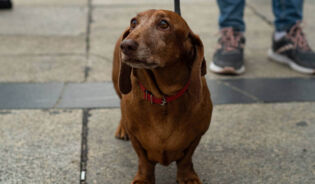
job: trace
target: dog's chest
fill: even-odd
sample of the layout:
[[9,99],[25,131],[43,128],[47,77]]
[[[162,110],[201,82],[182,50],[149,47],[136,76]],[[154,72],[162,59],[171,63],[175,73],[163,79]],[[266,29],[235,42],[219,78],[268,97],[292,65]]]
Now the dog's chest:
[[144,132],[137,134],[139,136],[139,140],[141,144],[146,151],[149,159],[160,163],[164,165],[168,165],[171,162],[179,159],[183,157],[185,149],[190,145],[193,140],[193,136],[189,134],[189,132],[184,131],[180,131],[181,128],[177,129],[179,128],[164,125],[164,126],[155,127],[155,129],[148,129]]
[[191,143],[196,137],[196,136],[200,134],[200,130],[193,127],[191,120],[186,117],[180,116],[174,116],[170,113],[165,116],[160,116],[156,117],[153,115],[142,115],[142,120],[140,123],[138,117],[136,117],[134,122],[130,122],[129,128],[132,132],[131,133],[136,137],[148,154],[149,159],[156,161],[162,164],[166,165],[173,161],[180,159],[184,155],[184,151]]
[[131,101],[134,100],[132,104],[125,101],[122,106],[124,114],[126,118],[126,123],[129,134],[133,135],[140,143],[141,145],[147,152],[149,159],[160,163],[166,165],[173,161],[180,160],[183,156],[185,151],[197,137],[200,137],[208,128],[210,121],[211,112],[205,111],[203,106],[192,108],[191,104],[184,101],[178,101],[178,103],[168,104],[166,106],[162,106],[155,104],[150,104],[146,101],[130,98]]

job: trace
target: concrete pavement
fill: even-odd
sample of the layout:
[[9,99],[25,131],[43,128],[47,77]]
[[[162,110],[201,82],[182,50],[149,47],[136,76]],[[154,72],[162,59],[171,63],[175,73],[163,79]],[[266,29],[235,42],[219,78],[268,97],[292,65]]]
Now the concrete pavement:
[[48,111],[34,110],[22,110],[16,111],[1,111],[0,122],[0,161],[1,165],[0,170],[0,183],[6,184],[21,183],[56,183],[60,184],[65,183],[78,183],[79,178],[78,174],[80,170],[81,125],[81,110],[71,111],[62,111],[52,110]]
[[[116,40],[123,30],[128,26],[130,18],[140,11],[152,8],[160,8],[173,10],[173,0],[131,0],[14,0],[14,9],[10,11],[0,11],[0,83],[45,85],[47,83],[80,83],[89,85],[94,82],[109,82],[111,78],[111,64],[112,54]],[[7,109],[0,110],[0,184],[33,183],[37,184],[48,183],[85,183],[92,184],[96,183],[125,184],[130,182],[136,171],[137,159],[129,142],[123,142],[115,139],[113,135],[121,114],[118,108],[84,109],[82,105],[74,109],[57,109],[33,110],[32,106],[17,110]],[[195,154],[194,160],[196,169],[205,184],[256,183],[271,184],[286,183],[295,183],[311,184],[315,183],[315,102],[288,102],[278,103],[270,102],[266,104],[261,102],[252,104],[228,104],[215,106],[211,128],[203,138]],[[286,79],[295,78],[315,78],[293,72],[287,67],[269,61],[265,55],[271,43],[272,19],[270,4],[262,0],[248,0],[245,15],[247,26],[247,41],[245,53],[247,71],[243,76],[233,77],[234,80],[265,78],[271,79],[282,78]],[[216,44],[218,10],[214,0],[181,0],[182,14],[194,32],[200,35],[205,45],[207,63],[209,64]],[[305,29],[311,46],[315,49],[315,27],[311,24],[314,19],[315,3],[310,0],[305,0],[305,20],[308,24]],[[175,166],[166,167],[158,166],[156,173],[158,184],[175,184]],[[232,78],[231,76],[218,76],[208,72],[207,79],[219,80]],[[52,95],[60,106],[64,101],[53,91],[42,90]],[[62,86],[57,86],[58,90],[68,94]],[[68,104],[76,102],[66,101]],[[86,175],[81,175],[83,170]]]
[[[279,184],[298,183],[305,183],[312,184],[315,180],[315,149],[314,144],[315,138],[314,134],[315,124],[315,105],[312,103],[293,103],[291,104],[266,104],[244,105],[230,105],[216,106],[214,110],[212,122],[210,126],[210,130],[206,133],[196,151],[194,157],[194,165],[202,180],[205,184],[232,183],[238,184],[243,183],[275,183]],[[104,110],[95,110],[91,111],[91,117],[89,123],[89,153],[87,182],[91,184],[106,183],[125,184],[131,181],[137,169],[137,158],[131,147],[130,142],[124,142],[119,140],[113,139],[113,134],[120,118],[120,112],[116,109],[108,109]],[[169,167],[158,166],[156,173],[157,184],[171,184],[175,183],[176,175],[176,169],[174,163]]]

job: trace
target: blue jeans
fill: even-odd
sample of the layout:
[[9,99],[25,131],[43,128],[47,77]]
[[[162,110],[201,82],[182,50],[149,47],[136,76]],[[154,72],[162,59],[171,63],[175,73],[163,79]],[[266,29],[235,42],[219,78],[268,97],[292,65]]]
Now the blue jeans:
[[[272,5],[273,11],[275,18],[274,22],[276,31],[284,31],[290,29],[297,22],[302,20],[303,16],[303,6],[304,0],[272,0]],[[243,18],[244,14],[245,0],[217,0],[218,5],[220,10],[219,23],[220,28],[233,27],[235,30],[245,32],[245,24]]]

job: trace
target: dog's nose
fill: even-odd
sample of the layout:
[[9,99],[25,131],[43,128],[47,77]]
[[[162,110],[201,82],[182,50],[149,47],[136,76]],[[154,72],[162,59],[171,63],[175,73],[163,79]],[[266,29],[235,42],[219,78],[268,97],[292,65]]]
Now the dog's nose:
[[134,51],[137,50],[138,46],[138,43],[136,41],[130,39],[126,40],[122,41],[122,42],[120,46],[121,50],[122,48],[123,53],[128,54],[129,54]]

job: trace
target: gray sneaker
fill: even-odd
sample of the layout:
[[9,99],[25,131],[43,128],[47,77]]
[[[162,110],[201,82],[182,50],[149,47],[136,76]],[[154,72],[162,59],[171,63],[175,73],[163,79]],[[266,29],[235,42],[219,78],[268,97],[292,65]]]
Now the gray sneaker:
[[234,31],[232,27],[228,27],[230,28],[225,28],[221,29],[220,34],[221,32],[221,36],[218,41],[218,45],[216,50],[213,56],[213,60],[208,68],[215,73],[222,74],[232,74],[237,75],[241,74],[245,72],[244,61],[244,54],[245,38],[241,32]]
[[276,42],[273,38],[272,47],[268,52],[268,57],[272,60],[284,64],[289,65],[292,69],[301,73],[308,74],[315,74],[315,54],[310,47],[302,30],[300,23],[298,23],[292,27],[283,38],[277,41]]

